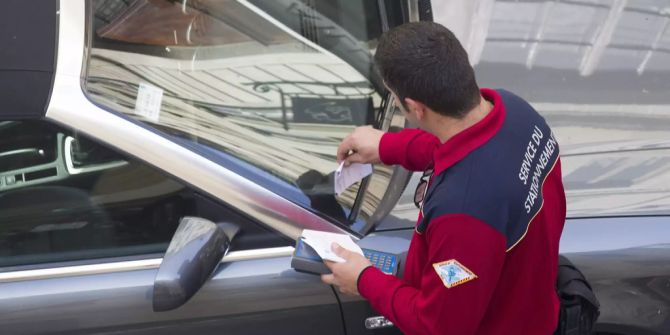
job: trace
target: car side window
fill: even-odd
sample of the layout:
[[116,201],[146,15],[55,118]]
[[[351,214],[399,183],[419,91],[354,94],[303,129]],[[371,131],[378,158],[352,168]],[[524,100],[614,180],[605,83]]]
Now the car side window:
[[383,84],[372,68],[372,54],[381,31],[379,2],[364,0],[333,1],[329,0],[270,1],[266,0],[232,1],[141,1],[127,2],[96,0],[90,3],[89,45],[84,88],[90,100],[109,110],[121,113],[155,129],[260,185],[296,203],[310,208],[339,222],[348,223],[358,191],[358,184],[337,196],[334,191],[333,175],[337,168],[336,149],[341,140],[357,126],[374,124],[382,105]]
[[239,250],[291,245],[291,241],[201,194],[155,168],[110,149],[82,135],[42,121],[0,121],[0,271],[10,267],[103,258],[158,254],[165,251],[182,216],[197,216],[216,222],[228,222],[238,225],[241,233],[233,241],[232,248]]

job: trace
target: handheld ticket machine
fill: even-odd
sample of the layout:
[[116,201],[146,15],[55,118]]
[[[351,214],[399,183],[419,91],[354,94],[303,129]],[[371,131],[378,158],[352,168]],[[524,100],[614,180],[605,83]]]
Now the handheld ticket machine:
[[[301,238],[297,241],[291,262],[291,267],[297,271],[315,274],[328,274],[330,271],[316,251]],[[364,255],[376,267],[386,274],[396,275],[399,264],[398,256],[394,254],[368,249],[362,248]]]

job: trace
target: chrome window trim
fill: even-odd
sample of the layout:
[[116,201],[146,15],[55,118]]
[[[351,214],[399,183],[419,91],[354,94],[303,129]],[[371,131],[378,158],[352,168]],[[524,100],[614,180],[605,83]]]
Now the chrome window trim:
[[[158,269],[162,261],[162,258],[153,258],[151,259],[103,263],[38,269],[15,271],[0,273],[0,283],[40,280],[66,277],[103,274],[108,273]],[[248,250],[232,251],[222,258],[221,262],[225,263],[250,260],[273,258],[291,256],[294,251],[294,247],[278,247],[271,248]]]
[[212,161],[132,122],[99,107],[90,101],[84,93],[81,80],[85,63],[86,19],[86,6],[84,0],[69,0],[60,2],[59,38],[56,72],[51,98],[46,115],[47,119],[69,126],[128,154],[137,157],[156,167],[223,201],[232,207],[267,225],[286,236],[296,240],[304,228],[340,233],[350,233],[307,209],[289,201],[251,181],[242,177]]

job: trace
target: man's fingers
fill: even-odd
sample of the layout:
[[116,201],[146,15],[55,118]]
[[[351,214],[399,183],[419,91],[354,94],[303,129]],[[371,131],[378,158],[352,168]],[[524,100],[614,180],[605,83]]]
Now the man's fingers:
[[351,252],[345,248],[341,247],[340,245],[336,243],[332,243],[331,248],[332,250],[336,255],[341,257],[345,259],[346,260],[348,260],[349,257]]
[[375,129],[370,126],[358,127],[351,133],[344,138],[338,147],[337,152],[337,159],[338,165],[344,161],[346,166],[348,166],[353,163],[372,163],[379,162],[378,149],[383,132]]
[[323,261],[326,266],[332,271],[333,270],[333,266],[337,263],[336,262],[328,261],[329,260],[325,260]]
[[330,285],[334,285],[334,283],[335,279],[333,274],[325,274],[320,276],[323,283]]
[[348,166],[352,164],[353,163],[365,163],[363,156],[358,153],[354,153],[346,157],[345,164],[345,166]]
[[337,160],[338,164],[345,160],[349,154],[350,151],[354,150],[352,139],[350,134],[349,136],[345,137],[338,147],[337,152]]

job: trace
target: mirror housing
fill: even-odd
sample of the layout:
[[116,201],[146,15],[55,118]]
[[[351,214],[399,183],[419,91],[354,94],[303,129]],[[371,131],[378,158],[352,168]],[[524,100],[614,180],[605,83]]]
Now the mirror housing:
[[231,224],[217,224],[205,219],[194,217],[183,217],[163,258],[154,282],[153,293],[153,310],[157,312],[172,310],[179,307],[188,301],[204,284],[212,274],[228,250],[233,237],[237,232],[237,227]]

